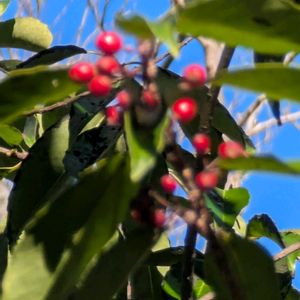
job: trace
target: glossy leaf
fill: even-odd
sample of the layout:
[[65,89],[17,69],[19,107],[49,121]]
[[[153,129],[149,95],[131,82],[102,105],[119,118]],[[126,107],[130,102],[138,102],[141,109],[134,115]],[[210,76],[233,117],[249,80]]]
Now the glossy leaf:
[[[244,69],[228,72],[223,72],[215,81],[216,84],[226,84],[245,89],[265,93],[269,98],[278,99],[286,98],[300,102],[300,88],[298,84],[300,77],[300,70],[297,68],[292,68],[278,64],[273,64],[261,64],[256,66],[256,68],[248,69]],[[285,81],[289,84],[284,84]]]
[[134,128],[133,123],[132,117],[129,113],[125,113],[124,119],[125,125],[126,138],[128,146],[131,159],[131,177],[133,181],[138,181],[142,179],[154,166],[157,158],[157,154],[161,152],[164,148],[165,140],[164,134],[168,124],[169,124],[169,120],[168,115],[164,117],[157,126],[157,127],[153,129],[153,133],[146,133],[145,130],[139,130],[138,128]]
[[295,175],[300,175],[300,162],[298,161],[283,162],[272,156],[262,156],[260,157],[251,157],[243,158],[243,157],[235,159],[223,159],[218,162],[218,165],[222,168],[228,170],[256,171],[271,172],[286,174]]
[[36,142],[29,152],[29,157],[24,161],[20,170],[19,170],[15,179],[15,184],[9,199],[10,205],[9,209],[7,229],[8,233],[8,237],[11,243],[15,242],[24,226],[33,215],[36,210],[43,204],[47,195],[63,173],[64,169],[63,159],[68,148],[69,144],[69,119],[65,118],[58,124],[46,132],[44,136]]
[[241,211],[245,207],[248,205],[250,196],[248,191],[243,188],[236,188],[232,189],[221,191],[223,190],[218,190],[217,192],[213,191],[207,194],[205,199],[207,207],[211,210],[213,214],[216,221],[227,226],[231,227],[233,226],[237,216]]
[[18,145],[23,141],[23,137],[21,132],[16,128],[8,125],[2,124],[0,124],[0,138],[6,142],[8,144],[12,146],[14,145]]
[[248,222],[246,235],[248,238],[252,238],[257,239],[262,237],[266,237],[269,238],[275,242],[281,247],[285,247],[285,245],[276,226],[272,220],[268,215],[264,214],[260,215],[255,216]]
[[[129,164],[128,159],[124,159],[123,157],[117,156],[109,162],[108,172],[114,170],[114,175],[104,189],[99,189],[98,195],[97,189],[93,192],[99,196],[99,200],[97,204],[82,231],[72,251],[66,261],[64,265],[60,270],[47,296],[46,300],[64,300],[74,287],[87,265],[92,259],[96,255],[100,254],[104,245],[110,238],[116,230],[119,223],[125,219],[130,201],[134,196],[136,192],[137,186],[133,184],[129,177]],[[115,187],[118,182],[118,188]]]
[[253,48],[259,52],[266,53],[274,53],[283,54],[290,51],[300,51],[300,38],[295,29],[300,27],[299,9],[288,1],[270,0],[254,0],[250,1],[230,0],[213,0],[211,1],[199,0],[193,2],[184,9],[179,12],[178,23],[178,28],[180,32],[197,36],[201,35],[213,38],[222,41],[231,46],[236,46],[240,45]]
[[132,16],[129,18],[125,18],[119,15],[117,19],[117,23],[119,27],[128,33],[132,34],[139,38],[149,39],[158,38],[161,42],[166,44],[172,55],[176,57],[179,52],[178,48],[178,44],[176,40],[176,33],[174,21],[171,17],[161,19],[156,22],[152,22],[147,20],[140,16],[136,15]]
[[10,2],[10,0],[1,0],[0,3],[0,16],[5,12]]
[[151,229],[143,228],[135,229],[127,236],[125,240],[121,240],[101,255],[97,262],[85,279],[80,289],[75,294],[73,299],[77,300],[78,299],[82,300],[86,299],[97,300],[100,294],[103,299],[111,299],[116,292],[123,286],[127,284],[129,273],[136,269],[145,259],[149,253],[154,240],[154,233]]
[[33,51],[39,51],[47,48],[51,45],[53,37],[51,33],[48,28],[48,26],[41,22],[37,19],[30,17],[24,17],[22,18],[17,18],[8,20],[4,22],[0,22],[0,29],[1,33],[0,40],[0,47],[13,48],[19,48],[28,50]]
[[23,70],[12,71],[9,76],[0,82],[0,122],[11,121],[26,110],[33,109],[35,105],[52,103],[63,99],[71,94],[76,92],[80,89],[79,85],[72,82],[68,77],[67,70],[63,69],[52,70],[42,67]]
[[43,50],[36,54],[31,57],[25,61],[18,64],[16,68],[18,69],[23,68],[28,68],[35,67],[41,65],[50,65],[60,61],[67,58],[74,56],[74,55],[83,54],[87,53],[88,52],[84,49],[74,45],[68,45],[64,46],[55,46],[48,49]]
[[[234,235],[229,235],[224,233],[217,238],[216,244],[212,247],[212,251],[205,256],[205,269],[208,283],[212,286],[218,297],[223,300],[245,299],[250,300],[254,299],[259,300],[280,300],[280,293],[274,269],[272,258],[256,244],[247,240]],[[225,271],[226,276],[223,275]]]

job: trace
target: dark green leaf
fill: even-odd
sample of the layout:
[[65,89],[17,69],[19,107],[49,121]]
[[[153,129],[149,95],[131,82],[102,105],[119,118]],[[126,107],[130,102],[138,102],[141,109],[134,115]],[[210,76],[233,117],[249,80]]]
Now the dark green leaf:
[[294,288],[291,288],[289,292],[288,293],[288,294],[284,300],[300,300],[300,292]]
[[[111,237],[117,228],[118,224],[123,221],[127,214],[130,201],[134,196],[138,187],[129,179],[129,161],[120,156],[117,156],[109,161],[108,172],[112,172],[114,175],[104,189],[99,189],[98,195],[97,192],[98,188],[94,189],[94,193],[99,196],[99,200],[91,215],[82,230],[75,245],[62,268],[59,269],[59,273],[56,278],[46,298],[48,300],[65,300],[68,295],[74,287],[88,264],[94,256],[100,254],[104,245]],[[117,170],[114,172],[111,170]]]
[[169,122],[169,117],[165,116],[157,126],[157,127],[153,129],[153,133],[146,132],[138,128],[134,128],[132,118],[129,113],[125,113],[125,126],[126,138],[128,146],[131,159],[131,177],[133,181],[138,181],[142,179],[155,165],[158,153],[162,152],[164,148],[165,140],[165,131]]
[[31,57],[27,60],[18,64],[16,68],[18,69],[23,68],[28,68],[35,67],[41,65],[50,65],[72,56],[80,54],[87,53],[88,52],[84,49],[77,46],[71,45],[67,45],[65,46],[55,46],[48,49],[43,50]]
[[280,293],[272,259],[256,244],[240,237],[223,233],[217,237],[217,239],[211,247],[211,251],[205,255],[205,268],[208,282],[213,288],[217,295],[217,299],[232,300],[238,299],[249,300],[280,300]]
[[8,237],[11,243],[15,242],[24,226],[33,215],[36,210],[43,204],[48,193],[58,180],[64,171],[63,159],[68,148],[69,144],[69,119],[65,117],[59,124],[47,131],[43,137],[37,141],[30,151],[29,156],[22,164],[22,167],[19,171],[15,179],[15,184],[9,199],[9,211],[7,228],[8,232]]
[[153,244],[154,234],[150,229],[140,228],[135,230],[134,230],[127,236],[125,240],[121,240],[110,249],[102,254],[97,262],[85,279],[80,289],[75,294],[73,299],[77,299],[84,300],[84,299],[95,300],[99,299],[100,294],[102,299],[111,299],[113,296],[122,286],[127,285],[128,274],[133,271],[139,265],[140,265],[147,256]]
[[218,162],[219,166],[227,170],[256,171],[273,172],[294,175],[300,175],[300,162],[298,161],[287,162],[283,162],[274,157],[270,156],[263,156],[261,157],[249,157],[245,158],[243,157],[235,159],[223,159]]
[[252,218],[249,222],[247,226],[246,236],[249,238],[259,239],[257,238],[265,237],[269,238],[275,242],[281,247],[285,248],[285,245],[276,226],[272,220],[268,215],[264,214],[260,215],[257,215]]
[[300,50],[300,38],[295,29],[300,27],[299,8],[292,5],[289,1],[271,0],[254,0],[250,1],[230,0],[214,0],[210,1],[202,0],[194,1],[179,13],[178,24],[179,31],[186,34],[190,33],[196,36],[202,35],[217,39],[224,42],[229,45],[234,46],[242,45],[256,50],[263,53],[285,53],[293,50],[297,52]]
[[172,248],[168,248],[153,252],[150,254],[146,262],[147,265],[158,266],[170,266],[177,263],[181,261],[183,257],[184,247],[170,247]]
[[0,138],[6,142],[8,144],[12,146],[14,146],[18,145],[23,141],[23,137],[21,132],[16,128],[8,125],[2,124],[0,124]]
[[300,75],[300,70],[297,68],[292,68],[278,64],[273,64],[261,64],[256,66],[256,68],[239,70],[230,72],[224,72],[216,79],[215,83],[220,84],[228,84],[237,87],[264,93],[270,98],[277,99],[286,98],[300,102],[300,89],[299,85]]
[[0,61],[0,69],[6,72],[8,72],[16,69],[17,65],[19,65],[22,61],[15,59],[10,59],[8,60],[4,60]]
[[31,110],[35,105],[52,103],[63,99],[73,93],[77,92],[80,88],[80,86],[69,79],[67,74],[67,70],[64,69],[50,70],[44,67],[39,67],[30,69],[12,71],[9,76],[0,83],[0,121],[11,121],[24,112],[24,110]]
[[2,288],[2,282],[3,276],[7,266],[8,252],[8,241],[6,235],[3,233],[1,233],[0,236],[0,294],[1,296]]
[[53,37],[47,26],[41,22],[37,19],[30,17],[24,17],[22,18],[17,18],[8,20],[4,22],[0,22],[0,47],[13,48],[20,48],[32,51],[40,51],[47,48],[51,45]]

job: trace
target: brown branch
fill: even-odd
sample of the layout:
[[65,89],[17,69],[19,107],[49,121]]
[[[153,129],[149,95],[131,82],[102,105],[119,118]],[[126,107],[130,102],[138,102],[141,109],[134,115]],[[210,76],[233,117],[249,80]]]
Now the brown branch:
[[89,94],[89,92],[83,92],[83,93],[67,99],[63,101],[55,103],[55,104],[40,108],[34,109],[28,112],[25,112],[24,115],[28,116],[39,113],[45,113],[56,109],[61,107],[66,106],[74,102],[80,98],[80,97],[85,96]]
[[22,160],[26,159],[28,155],[28,152],[24,151],[25,152],[19,152],[13,149],[9,149],[2,147],[0,147],[0,153],[6,155],[8,157],[14,157],[19,159]]
[[274,254],[273,260],[276,261],[277,261],[299,250],[300,250],[300,242],[296,242],[298,243],[295,243],[289,246],[281,251],[275,255]]

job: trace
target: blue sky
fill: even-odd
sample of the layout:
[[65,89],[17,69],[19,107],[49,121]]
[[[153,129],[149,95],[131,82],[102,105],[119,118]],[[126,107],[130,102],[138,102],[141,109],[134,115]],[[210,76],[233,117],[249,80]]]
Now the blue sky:
[[[270,215],[280,229],[296,228],[300,228],[300,220],[299,215],[300,207],[298,190],[299,188],[300,178],[288,176],[282,176],[270,174],[259,174],[253,173],[245,180],[243,185],[248,188],[251,195],[251,203],[244,213],[245,220],[247,220],[256,214],[266,213]],[[80,26],[80,22],[85,9],[86,1],[80,0],[45,0],[45,4],[42,10],[41,19],[49,25],[55,37],[53,44],[64,44],[75,43],[77,30]],[[288,124],[278,128],[274,127],[274,135],[271,141],[262,147],[262,152],[267,153],[271,152],[282,159],[295,159],[299,157],[300,133],[294,126]],[[147,16],[148,18],[153,19],[165,12],[169,5],[169,0],[152,1],[146,0],[130,0],[125,11],[133,10]],[[171,69],[177,72],[181,72],[184,66],[190,63],[196,62],[204,63],[204,52],[197,42],[193,42],[184,48],[179,59],[173,63]],[[251,52],[244,49],[238,49],[235,54],[232,63],[233,66],[240,66],[241,64],[252,64]],[[114,29],[112,17],[117,10],[122,6],[124,1],[118,0],[112,0],[112,4],[108,10],[107,19],[108,29]],[[242,112],[255,98],[256,95],[248,93],[239,94],[243,100],[236,108],[234,112]],[[82,34],[82,41],[95,30],[95,22],[91,13],[89,13],[86,26]],[[11,7],[3,17],[5,19],[15,13],[17,0],[13,0]],[[269,242],[264,241],[263,244],[274,254],[279,248]],[[225,93],[226,103],[229,103],[234,93],[232,89],[226,88]],[[268,119],[271,115],[266,106],[261,114],[260,119]],[[90,50],[94,49],[93,38],[87,47]],[[295,281],[296,285],[300,288],[300,276],[298,275]],[[122,55],[120,59],[126,59],[130,54]],[[293,105],[293,110],[300,108]],[[128,43],[133,39],[127,39]]]

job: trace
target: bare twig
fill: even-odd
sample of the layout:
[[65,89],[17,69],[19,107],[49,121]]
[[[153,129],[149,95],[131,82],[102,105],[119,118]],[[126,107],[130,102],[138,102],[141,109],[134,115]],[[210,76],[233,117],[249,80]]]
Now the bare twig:
[[19,159],[22,160],[26,159],[27,155],[28,157],[28,152],[19,152],[13,149],[9,149],[2,147],[0,147],[0,153],[5,155],[9,157],[14,157]]
[[289,246],[281,251],[275,255],[274,254],[273,260],[276,261],[277,261],[299,250],[300,250],[300,242],[296,242],[298,243],[295,243]]
[[[246,132],[250,136],[256,135],[260,133],[273,126],[277,126],[277,122],[275,118],[272,118],[268,120],[263,122],[258,123],[256,126]],[[292,113],[283,116],[281,117],[283,125],[285,123],[291,123],[295,122],[300,119],[300,111]]]
[[58,102],[52,105],[40,108],[35,109],[28,112],[26,112],[23,114],[28,116],[39,113],[45,113],[56,109],[61,107],[66,106],[74,102],[80,98],[80,97],[85,96],[89,94],[89,92],[84,92],[80,94],[60,102]]
[[102,29],[103,30],[105,29],[101,26],[103,26],[102,21],[98,13],[97,7],[96,7],[94,2],[92,1],[94,0],[87,0],[87,4],[93,14],[98,27]]
[[266,97],[263,93],[262,95],[258,96],[251,106],[248,109],[242,116],[239,122],[240,127],[241,126],[244,126],[247,122],[251,116],[257,109],[266,99]]

